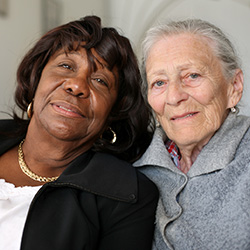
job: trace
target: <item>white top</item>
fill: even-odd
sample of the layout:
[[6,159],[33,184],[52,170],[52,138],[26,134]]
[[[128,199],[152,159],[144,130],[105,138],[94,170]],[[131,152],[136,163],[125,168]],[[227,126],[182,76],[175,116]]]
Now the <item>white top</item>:
[[37,186],[33,187],[31,186],[19,187],[15,187],[13,184],[5,182],[5,179],[0,179],[0,249],[16,250],[20,250],[21,239],[23,230],[29,207],[32,200],[37,192],[42,186]]

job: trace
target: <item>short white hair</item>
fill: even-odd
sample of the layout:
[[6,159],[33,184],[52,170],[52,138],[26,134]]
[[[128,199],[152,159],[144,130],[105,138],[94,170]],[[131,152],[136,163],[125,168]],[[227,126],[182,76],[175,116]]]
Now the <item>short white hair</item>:
[[157,26],[151,28],[147,31],[146,36],[142,44],[142,68],[141,66],[143,81],[143,91],[145,95],[147,92],[146,67],[146,63],[148,55],[153,45],[157,42],[164,37],[164,39],[172,35],[178,34],[187,33],[198,35],[203,37],[209,40],[213,46],[211,46],[217,57],[221,62],[225,77],[228,79],[232,78],[234,76],[236,69],[241,68],[241,63],[239,58],[233,45],[226,35],[222,31],[221,29],[210,23],[206,21],[199,19],[189,19],[181,21],[170,21],[169,23],[161,24]]

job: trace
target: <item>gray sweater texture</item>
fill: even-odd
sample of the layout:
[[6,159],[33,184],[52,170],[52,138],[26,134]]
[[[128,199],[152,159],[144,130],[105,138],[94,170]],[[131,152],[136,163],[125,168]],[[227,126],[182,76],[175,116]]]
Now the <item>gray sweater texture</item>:
[[174,164],[164,145],[165,135],[161,128],[157,128],[150,146],[142,157],[133,165],[155,182],[159,190],[160,194],[156,216],[156,225],[154,242],[152,250],[164,250],[168,249],[185,250],[193,249],[196,250],[213,250],[250,249],[250,128],[250,118],[248,117],[230,113],[221,127],[204,147],[200,153],[187,174],[182,173]]

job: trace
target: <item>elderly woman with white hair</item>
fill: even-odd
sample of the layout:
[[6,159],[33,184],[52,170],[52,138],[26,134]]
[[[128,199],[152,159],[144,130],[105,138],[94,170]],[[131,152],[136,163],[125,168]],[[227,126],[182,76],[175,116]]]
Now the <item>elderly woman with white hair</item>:
[[239,114],[237,105],[242,97],[243,87],[243,75],[238,57],[230,41],[220,29],[212,24],[198,19],[190,19],[182,21],[171,22],[151,28],[147,33],[143,46],[143,72],[148,102],[154,112],[158,125],[156,129],[150,146],[141,158],[134,165],[156,183],[159,189],[160,193],[156,217],[156,228],[153,249],[163,250],[168,249],[242,249],[250,249],[250,122],[250,118]]

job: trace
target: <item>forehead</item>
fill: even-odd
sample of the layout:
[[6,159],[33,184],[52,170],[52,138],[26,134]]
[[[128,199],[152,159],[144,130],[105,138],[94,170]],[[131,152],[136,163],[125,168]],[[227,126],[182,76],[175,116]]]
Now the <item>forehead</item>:
[[218,60],[213,49],[213,43],[207,38],[203,37],[199,35],[187,33],[180,34],[176,34],[164,37],[158,40],[150,49],[146,63],[147,68],[149,68],[153,65],[164,63],[168,63],[172,64],[177,63],[192,63],[190,64],[197,63],[211,63],[215,60],[219,61]]

